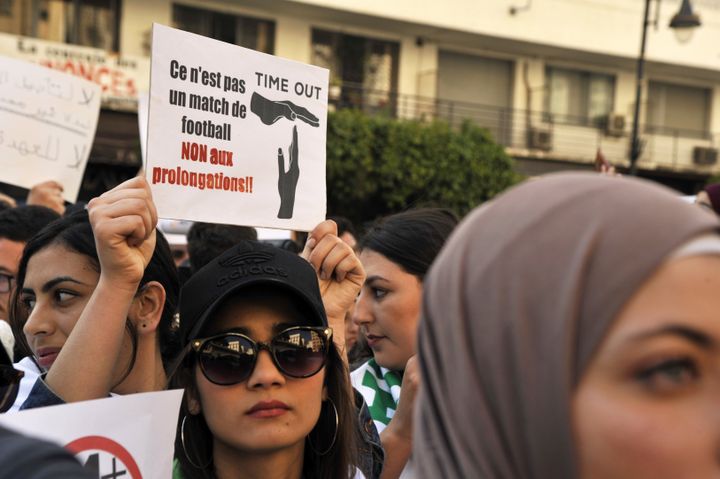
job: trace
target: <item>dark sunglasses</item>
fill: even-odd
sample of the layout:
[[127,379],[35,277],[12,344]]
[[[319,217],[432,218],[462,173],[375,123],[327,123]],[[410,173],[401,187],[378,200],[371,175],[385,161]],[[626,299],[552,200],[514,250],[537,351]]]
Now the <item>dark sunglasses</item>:
[[12,365],[4,365],[0,365],[0,413],[6,412],[14,404],[18,391],[21,378],[24,377],[24,372],[14,369]]
[[213,383],[220,385],[231,385],[243,382],[252,374],[260,351],[264,349],[268,351],[275,365],[283,375],[294,378],[306,378],[317,374],[324,366],[328,355],[332,332],[332,328],[299,326],[286,329],[273,337],[269,343],[255,341],[245,335],[238,333],[224,333],[204,339],[193,340],[192,348],[196,353],[201,370],[206,378]]

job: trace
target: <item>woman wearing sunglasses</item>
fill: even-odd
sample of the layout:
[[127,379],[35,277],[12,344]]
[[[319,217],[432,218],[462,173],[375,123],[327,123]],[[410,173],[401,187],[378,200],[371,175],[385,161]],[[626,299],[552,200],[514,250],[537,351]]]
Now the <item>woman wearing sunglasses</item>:
[[[186,390],[179,420],[176,444],[176,479],[266,477],[339,479],[357,476],[357,425],[347,370],[329,326],[315,271],[307,261],[289,252],[255,242],[245,242],[227,252],[196,273],[183,287],[180,308],[180,334],[187,347],[171,384]],[[354,255],[344,266],[342,261],[329,269],[339,273],[353,267]],[[321,242],[315,248],[319,255],[323,247]]]
[[357,300],[353,320],[360,326],[374,357],[352,372],[352,382],[355,388],[363,394],[380,435],[385,453],[385,460],[382,478],[393,478],[403,474],[407,477],[411,476],[411,466],[406,466],[411,451],[412,415],[415,394],[419,382],[414,359],[416,331],[422,299],[423,279],[430,265],[457,223],[457,219],[449,210],[430,208],[411,210],[384,218],[372,226],[360,242],[360,259],[367,273],[367,279]]
[[169,248],[162,235],[156,235],[153,225],[158,221],[145,179],[135,178],[91,201],[87,211],[80,211],[53,222],[30,240],[25,247],[17,275],[17,286],[11,304],[11,321],[16,334],[47,375],[36,382],[22,408],[36,407],[106,397],[109,393],[123,394],[163,390],[167,383],[165,364],[177,355],[178,349],[173,343],[173,316],[179,290],[177,275]]

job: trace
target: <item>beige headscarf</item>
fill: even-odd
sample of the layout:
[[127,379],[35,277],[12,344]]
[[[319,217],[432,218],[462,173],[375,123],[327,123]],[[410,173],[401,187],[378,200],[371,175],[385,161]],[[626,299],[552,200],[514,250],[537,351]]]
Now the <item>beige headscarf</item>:
[[423,381],[415,416],[414,457],[419,478],[448,478],[571,479],[577,477],[570,413],[572,391],[612,321],[635,291],[674,250],[695,236],[718,230],[718,219],[694,205],[686,204],[668,189],[644,181],[585,174],[559,174],[523,184],[470,214],[452,236],[426,278],[423,316],[419,329],[419,355]]

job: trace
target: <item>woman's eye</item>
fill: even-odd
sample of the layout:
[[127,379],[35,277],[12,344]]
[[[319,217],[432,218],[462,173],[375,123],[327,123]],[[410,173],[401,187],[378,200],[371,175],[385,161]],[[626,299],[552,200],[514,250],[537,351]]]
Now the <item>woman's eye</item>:
[[29,313],[32,311],[36,303],[36,299],[33,297],[22,297],[21,299],[21,303],[27,311]]
[[63,303],[77,296],[76,294],[71,292],[60,290],[59,290],[55,292],[55,300],[59,303]]
[[699,377],[699,371],[694,361],[687,359],[671,359],[641,371],[636,377],[652,390],[659,392],[672,391],[680,387],[689,385]]
[[386,296],[388,292],[387,290],[379,288],[372,288],[372,293],[374,298],[379,299],[380,299]]

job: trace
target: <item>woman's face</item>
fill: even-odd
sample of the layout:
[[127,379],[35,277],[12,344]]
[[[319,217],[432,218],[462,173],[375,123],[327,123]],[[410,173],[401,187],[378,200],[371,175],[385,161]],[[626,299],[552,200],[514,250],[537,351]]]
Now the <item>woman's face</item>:
[[47,370],[51,367],[74,327],[96,286],[99,279],[98,271],[87,257],[72,251],[61,245],[51,245],[35,253],[28,262],[25,280],[20,293],[20,301],[27,308],[28,317],[23,329],[28,343],[41,367]]
[[720,476],[720,256],[697,256],[670,261],[660,268],[627,303],[604,339],[583,376],[573,397],[573,421],[578,442],[579,464],[582,478],[644,479],[707,478]]
[[[322,402],[326,394],[324,386],[325,369],[308,378],[292,378],[284,376],[275,366],[268,351],[262,349],[257,358],[254,370],[245,382],[228,386],[216,385],[205,378],[199,366],[194,367],[201,411],[214,437],[214,454],[229,454],[264,453],[296,448],[301,458],[305,439],[318,421]],[[208,336],[230,331],[244,334],[258,342],[269,342],[275,334],[290,326],[298,325],[281,305],[250,304],[247,300],[229,300],[214,316]],[[258,410],[263,405],[267,406],[271,402],[277,402],[272,409]]]
[[359,256],[367,274],[367,279],[356,302],[354,320],[361,328],[367,339],[367,343],[373,351],[376,362],[381,366],[394,370],[404,370],[408,359],[415,354],[416,348],[415,339],[421,306],[422,290],[422,283],[416,276],[406,272],[400,266],[378,253],[371,250],[363,250]]

